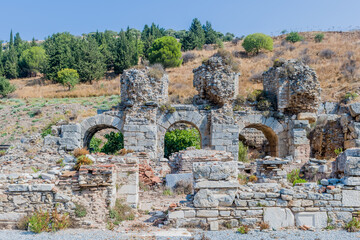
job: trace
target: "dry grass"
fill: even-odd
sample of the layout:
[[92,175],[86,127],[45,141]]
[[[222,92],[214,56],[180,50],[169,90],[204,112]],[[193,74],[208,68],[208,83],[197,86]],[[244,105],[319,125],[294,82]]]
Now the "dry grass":
[[84,148],[79,148],[75,149],[73,153],[74,157],[79,158],[77,157],[88,155],[86,154],[90,154],[89,153],[88,149]]
[[[304,37],[304,41],[293,44],[287,43],[282,43],[286,36],[282,35],[274,38],[274,51],[262,53],[256,56],[247,57],[241,45],[243,41],[239,41],[237,45],[230,43],[225,43],[225,49],[231,52],[236,52],[238,57],[236,60],[240,63],[239,94],[244,96],[256,89],[262,89],[262,83],[255,81],[257,76],[268,69],[273,64],[273,60],[280,57],[287,59],[304,59],[317,73],[322,89],[322,100],[327,101],[337,101],[347,92],[352,91],[356,91],[360,88],[359,73],[356,77],[350,78],[343,75],[341,67],[348,59],[348,52],[354,52],[352,59],[360,66],[360,31],[356,32],[324,32],[324,40],[320,43],[315,43],[314,38],[317,32],[313,32],[299,33]],[[119,77],[108,80],[103,80],[96,82],[92,85],[88,84],[81,84],[71,91],[67,91],[63,86],[45,81],[38,78],[26,79],[17,79],[11,81],[18,87],[14,95],[20,98],[33,98],[37,97],[52,98],[77,97],[83,97],[120,94]],[[192,70],[201,65],[203,60],[208,58],[218,50],[194,50],[186,54],[195,54],[196,58],[177,68],[171,68],[167,69],[170,81],[169,88],[169,94],[171,102],[186,102],[197,93],[193,85],[193,75]],[[328,59],[318,54],[325,49],[329,49],[336,55]]]
[[94,84],[85,83],[81,83],[74,88],[73,90],[69,91],[66,88],[59,84],[55,84],[50,81],[41,79],[40,77],[36,78],[31,78],[19,79],[11,80],[11,83],[15,84],[17,88],[13,95],[16,97],[25,99],[26,98],[64,98],[87,97],[103,96],[118,95],[120,92],[120,82],[119,77],[111,80],[102,80],[92,83]]

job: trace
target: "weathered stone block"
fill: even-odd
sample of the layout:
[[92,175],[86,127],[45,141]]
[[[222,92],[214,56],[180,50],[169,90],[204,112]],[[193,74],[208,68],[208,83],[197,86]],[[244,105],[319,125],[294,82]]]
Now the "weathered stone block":
[[192,182],[193,180],[193,174],[191,173],[184,173],[182,174],[167,174],[166,177],[166,187],[173,189],[180,181],[187,182]]
[[342,195],[342,205],[345,207],[360,207],[360,191],[354,190],[343,190]]
[[22,192],[29,191],[29,185],[23,184],[12,184],[8,186],[8,190],[11,192]]
[[296,226],[301,226],[306,225],[317,229],[321,229],[326,227],[327,225],[327,213],[325,212],[300,212],[295,214]]
[[350,113],[352,117],[356,117],[356,116],[360,115],[360,103],[358,102],[354,103],[353,103],[349,105],[349,107]]
[[197,217],[207,217],[205,218],[218,217],[219,215],[219,211],[217,210],[197,210]]
[[195,207],[216,207],[219,205],[219,201],[218,201],[210,190],[204,189],[202,189],[198,191],[195,196],[194,199],[193,203]]
[[264,211],[264,222],[268,223],[270,226],[270,228],[274,228],[276,229],[295,226],[294,225],[295,221],[294,220],[294,216],[290,209],[286,208],[273,207],[269,208],[265,208]]
[[185,217],[184,212],[185,211],[172,211],[174,212],[169,212],[169,219],[180,219]]
[[33,191],[52,191],[52,189],[53,189],[55,185],[53,184],[35,184],[30,186],[32,192]]

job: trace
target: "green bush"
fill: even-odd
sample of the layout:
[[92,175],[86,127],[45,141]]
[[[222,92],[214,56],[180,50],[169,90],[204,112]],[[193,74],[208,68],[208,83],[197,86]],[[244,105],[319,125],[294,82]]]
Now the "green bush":
[[182,130],[178,129],[174,129],[176,130],[166,132],[165,137],[165,144],[164,155],[167,159],[173,152],[178,152],[187,148],[192,146],[196,148],[196,149],[200,149],[200,134],[197,129],[193,128]]
[[249,231],[250,230],[248,226],[246,225],[242,225],[237,229],[237,233],[238,232],[241,234],[247,234]]
[[324,34],[323,33],[319,33],[315,35],[314,39],[316,43],[322,42],[323,38],[324,38]]
[[75,85],[79,83],[79,75],[76,70],[67,68],[60,70],[57,74],[57,81],[63,85],[63,86],[67,86],[70,91]]
[[262,49],[272,51],[273,49],[273,40],[271,37],[261,33],[255,33],[247,36],[244,40],[242,44],[246,52],[258,54]]
[[102,152],[106,154],[114,154],[120,150],[124,148],[124,141],[123,134],[120,132],[112,132],[110,133],[105,135],[105,137],[107,140],[107,141],[102,148],[101,151]]
[[93,137],[90,142],[89,147],[91,151],[92,152],[96,153],[101,151],[100,144],[101,146],[102,141],[101,139]]
[[252,92],[248,94],[247,99],[247,101],[252,102],[253,102],[257,101],[262,94],[264,92],[261,90],[256,90],[252,91]]
[[294,43],[300,41],[304,40],[302,39],[304,38],[297,33],[299,32],[291,32],[287,35],[286,40],[286,41]]
[[165,36],[158,39],[156,39],[149,50],[149,59],[150,63],[155,64],[153,63],[158,63],[162,64],[165,68],[173,67],[177,67],[181,65],[182,61],[181,56],[181,44],[173,37],[169,36]]
[[240,141],[239,144],[239,148],[238,161],[243,162],[247,162],[248,160],[248,147],[246,146]]
[[5,97],[9,94],[15,91],[16,90],[15,86],[11,84],[9,80],[4,77],[0,76],[0,95],[3,97]]

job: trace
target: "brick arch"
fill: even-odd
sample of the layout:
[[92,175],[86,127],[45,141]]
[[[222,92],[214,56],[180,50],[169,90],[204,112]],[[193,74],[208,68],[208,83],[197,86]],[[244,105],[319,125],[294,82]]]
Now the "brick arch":
[[165,134],[169,128],[173,125],[177,123],[185,123],[189,124],[194,127],[199,131],[201,140],[201,148],[206,148],[209,144],[209,133],[207,132],[208,126],[207,117],[205,114],[203,115],[196,111],[177,111],[172,114],[164,114],[158,117],[157,125],[158,125],[157,141],[158,157],[161,158],[164,156],[164,142]]
[[276,119],[272,117],[265,117],[262,115],[248,115],[243,117],[239,121],[239,134],[243,129],[248,128],[254,128],[263,132],[263,133],[269,142],[270,148],[270,155],[276,157],[283,156],[287,151],[285,144],[279,144],[284,136],[285,127]]
[[100,114],[86,119],[82,121],[81,126],[81,138],[83,147],[89,147],[89,143],[92,138],[98,131],[109,128],[115,129],[119,131],[122,131],[123,125],[123,123],[120,118],[117,117],[104,114]]

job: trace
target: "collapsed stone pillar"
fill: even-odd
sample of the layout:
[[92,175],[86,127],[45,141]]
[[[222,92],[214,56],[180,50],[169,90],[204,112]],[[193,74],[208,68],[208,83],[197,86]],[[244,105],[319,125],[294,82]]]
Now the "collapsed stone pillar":
[[321,91],[319,82],[316,75],[315,71],[308,66],[297,60],[290,60],[276,59],[273,66],[263,74],[263,88],[270,96],[276,99],[278,111],[294,114],[302,112],[317,112],[320,102],[320,93]]
[[206,61],[199,67],[193,70],[194,76],[193,84],[199,94],[194,98],[197,100],[204,103],[209,102],[216,105],[221,106],[232,103],[235,99],[238,94],[238,78],[240,74],[238,71],[237,66],[238,65],[229,52],[224,51],[220,51],[216,54],[215,54]]

